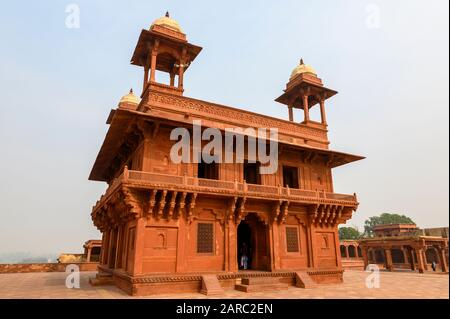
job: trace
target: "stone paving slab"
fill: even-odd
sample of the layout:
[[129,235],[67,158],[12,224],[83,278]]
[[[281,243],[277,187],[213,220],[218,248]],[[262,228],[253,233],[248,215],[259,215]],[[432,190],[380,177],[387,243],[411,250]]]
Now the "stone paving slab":
[[352,270],[344,272],[344,284],[336,284],[324,285],[311,289],[305,289],[293,287],[283,291],[248,293],[233,290],[225,291],[224,296],[208,296],[198,293],[170,294],[142,297],[132,297],[126,294],[116,287],[111,285],[94,287],[89,284],[89,277],[95,276],[95,272],[82,272],[80,276],[80,289],[68,289],[65,285],[66,274],[61,272],[35,273],[0,274],[0,298],[80,298],[84,299],[103,298],[164,298],[195,299],[218,298],[249,299],[256,298],[267,299],[319,299],[336,298],[341,299],[364,298],[414,298],[449,299],[449,274],[435,273],[428,273],[422,274],[410,272],[380,272],[380,287],[370,289],[366,287],[365,281],[369,274],[363,271]]

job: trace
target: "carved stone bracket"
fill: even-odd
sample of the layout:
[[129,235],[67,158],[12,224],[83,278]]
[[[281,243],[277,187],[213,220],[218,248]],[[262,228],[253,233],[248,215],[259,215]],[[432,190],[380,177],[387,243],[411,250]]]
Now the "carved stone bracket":
[[238,197],[232,197],[228,202],[228,206],[226,214],[227,214],[227,218],[228,222],[233,221],[235,216],[235,212],[238,199]]
[[280,208],[281,208],[282,201],[281,200],[276,202],[273,209],[272,222],[276,223],[278,220],[280,212]]
[[283,201],[280,208],[280,213],[278,221],[281,225],[282,222],[284,224],[288,215],[289,203],[289,201]]
[[245,212],[245,205],[247,198],[245,197],[243,197],[239,199],[236,207],[236,225],[238,225],[242,219],[244,219],[246,215]]
[[192,222],[194,218],[193,214],[196,203],[197,193],[191,193],[189,197],[189,203],[186,208],[186,213],[187,219],[189,223],[193,223]]
[[[345,209],[345,206],[341,205],[331,204],[318,204],[310,207],[309,218],[310,222],[315,225],[327,226],[332,227],[350,218],[351,218],[351,209]],[[344,216],[344,211],[347,213]]]

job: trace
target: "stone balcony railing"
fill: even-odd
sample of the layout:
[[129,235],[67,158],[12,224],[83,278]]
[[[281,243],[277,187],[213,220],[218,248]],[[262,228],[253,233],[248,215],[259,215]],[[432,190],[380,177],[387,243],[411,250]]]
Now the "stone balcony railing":
[[123,184],[131,187],[148,189],[155,188],[191,192],[245,197],[278,200],[285,200],[302,203],[311,204],[333,204],[354,207],[358,205],[356,194],[351,195],[334,193],[318,190],[297,189],[286,187],[254,184],[250,184],[245,182],[217,180],[199,178],[185,175],[181,176],[129,170],[125,168],[122,174],[114,179],[104,194],[96,204],[94,210],[102,205],[108,198],[119,186]]

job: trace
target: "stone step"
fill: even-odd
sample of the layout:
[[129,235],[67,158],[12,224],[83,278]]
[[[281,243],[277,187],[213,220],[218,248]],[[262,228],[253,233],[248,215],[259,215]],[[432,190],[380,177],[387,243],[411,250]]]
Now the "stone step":
[[89,283],[93,286],[111,285],[115,283],[114,282],[111,276],[98,276],[96,277],[90,277],[89,279]]
[[272,291],[287,290],[288,288],[288,284],[282,283],[273,283],[263,284],[259,283],[261,284],[244,285],[246,284],[239,284],[235,286],[235,289],[239,291],[246,292],[253,292]]
[[242,278],[241,280],[241,284],[248,285],[267,284],[273,284],[280,283],[280,282],[279,278],[275,277],[248,277],[246,278]]
[[300,288],[303,288],[307,289],[311,288],[315,288],[317,285],[311,277],[305,272],[296,272],[296,286]]
[[224,291],[216,275],[203,275],[202,278],[202,284],[201,293],[207,295],[222,295]]

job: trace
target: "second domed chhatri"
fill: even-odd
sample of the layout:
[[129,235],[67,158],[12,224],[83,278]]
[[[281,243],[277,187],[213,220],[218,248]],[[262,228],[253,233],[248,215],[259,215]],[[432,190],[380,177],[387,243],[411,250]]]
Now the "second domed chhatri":
[[289,79],[291,80],[296,76],[299,74],[310,74],[316,76],[317,76],[317,74],[315,70],[310,66],[305,64],[304,63],[303,59],[300,59],[300,64],[296,66],[292,72],[291,71],[291,75]]
[[150,29],[151,29],[156,25],[164,27],[178,32],[183,33],[183,32],[180,26],[177,21],[171,18],[170,17],[169,12],[166,12],[165,16],[162,17],[157,19],[151,24]]
[[133,93],[133,89],[130,89],[129,93],[121,98],[119,102],[119,105],[125,103],[129,104],[133,104],[137,105],[140,103],[140,99]]

